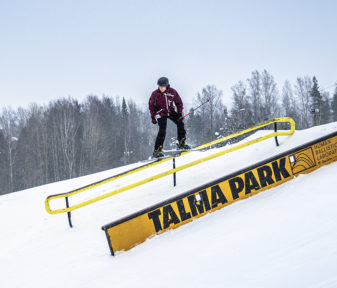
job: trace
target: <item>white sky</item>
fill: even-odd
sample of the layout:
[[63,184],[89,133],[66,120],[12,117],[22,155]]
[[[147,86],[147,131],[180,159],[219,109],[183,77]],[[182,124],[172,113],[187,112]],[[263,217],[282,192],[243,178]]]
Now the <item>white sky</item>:
[[150,94],[156,87],[158,77],[167,76],[170,80],[172,87],[176,88],[186,103],[190,103],[199,91],[208,84],[214,84],[224,92],[224,103],[231,102],[231,86],[250,77],[252,71],[265,69],[274,76],[280,91],[286,78],[294,85],[297,76],[317,76],[321,89],[329,86],[331,92],[337,79],[337,42],[336,38],[337,18],[337,1],[289,1],[269,1],[183,0],[163,1],[145,0],[141,1],[65,0],[29,0],[0,0],[0,106],[25,107],[30,103],[45,104],[58,98],[70,96],[82,101],[90,94],[126,97],[140,104],[147,103]]

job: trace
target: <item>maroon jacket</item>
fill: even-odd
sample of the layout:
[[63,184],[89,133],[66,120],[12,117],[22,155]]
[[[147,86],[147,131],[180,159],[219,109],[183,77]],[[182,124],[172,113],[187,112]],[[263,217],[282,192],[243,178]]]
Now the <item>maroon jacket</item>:
[[176,90],[168,86],[164,93],[163,93],[158,89],[152,92],[151,96],[149,100],[149,109],[152,117],[154,117],[158,115],[160,117],[166,117],[171,115],[175,110],[175,106],[177,107],[176,112],[181,113],[182,113],[183,109],[183,103],[179,95]]

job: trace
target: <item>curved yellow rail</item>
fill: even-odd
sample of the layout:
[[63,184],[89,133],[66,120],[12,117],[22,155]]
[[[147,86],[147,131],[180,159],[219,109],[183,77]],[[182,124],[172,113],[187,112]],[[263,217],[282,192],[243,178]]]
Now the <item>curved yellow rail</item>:
[[[80,189],[66,193],[48,196],[45,201],[45,206],[48,213],[52,214],[56,214],[69,212],[110,197],[117,194],[142,185],[177,172],[210,160],[242,148],[267,139],[278,136],[288,136],[293,134],[295,130],[295,123],[293,119],[288,117],[283,118],[275,118],[264,122],[239,132],[216,140],[197,147],[196,149],[202,149],[239,136],[258,129],[274,123],[283,122],[288,122],[290,125],[290,131],[283,131],[273,132],[269,134],[235,146],[226,150],[222,151],[191,162],[174,169],[169,170],[126,186],[120,188],[102,195],[66,208],[52,210],[50,207],[50,200],[55,199],[69,197],[80,192],[85,191]],[[155,165],[151,164],[160,164],[155,162],[139,169],[135,169],[130,172],[134,173]],[[112,179],[115,179],[132,174],[130,173],[125,173],[120,176],[116,176]],[[166,162],[174,157],[164,159]],[[98,185],[93,184],[88,186],[95,187]],[[110,182],[111,181],[107,181],[103,183]],[[91,188],[87,188],[86,190]]]

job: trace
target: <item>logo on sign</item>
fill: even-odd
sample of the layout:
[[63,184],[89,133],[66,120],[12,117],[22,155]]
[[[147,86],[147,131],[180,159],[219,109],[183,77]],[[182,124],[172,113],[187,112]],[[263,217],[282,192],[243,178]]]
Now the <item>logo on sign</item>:
[[294,175],[300,173],[304,171],[312,168],[316,166],[316,164],[313,152],[311,147],[309,148],[301,151],[295,154],[289,156],[289,159],[293,173]]

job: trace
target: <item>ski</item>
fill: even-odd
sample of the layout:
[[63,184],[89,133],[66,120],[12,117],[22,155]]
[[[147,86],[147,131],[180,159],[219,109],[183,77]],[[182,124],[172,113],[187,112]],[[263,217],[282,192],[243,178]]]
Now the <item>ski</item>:
[[178,149],[164,150],[161,152],[166,153],[179,153],[191,151],[203,152],[209,149],[196,149],[192,148],[190,149]]
[[183,149],[179,150],[174,149],[170,150],[163,150],[162,152],[165,154],[176,155],[174,154],[179,155],[184,152],[191,151],[191,149],[187,150]]
[[151,156],[151,159],[153,162],[157,162],[164,159],[171,158],[172,158],[172,155],[166,155],[158,157]]

